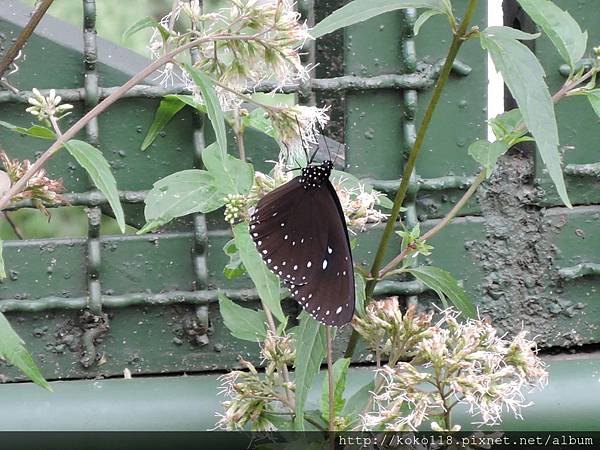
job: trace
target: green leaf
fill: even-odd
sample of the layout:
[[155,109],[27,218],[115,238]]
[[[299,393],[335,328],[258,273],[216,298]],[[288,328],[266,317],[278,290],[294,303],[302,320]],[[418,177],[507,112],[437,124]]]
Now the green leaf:
[[239,277],[245,274],[246,272],[245,268],[242,262],[234,240],[232,239],[227,242],[223,248],[224,253],[229,257],[229,261],[227,265],[223,268],[223,273],[228,280],[234,279]]
[[71,140],[63,144],[67,150],[79,164],[82,167],[86,170],[95,186],[105,195],[114,213],[117,222],[122,233],[125,233],[125,222],[123,210],[120,201],[116,181],[112,173],[110,166],[101,151],[86,142],[77,140]]
[[[213,176],[204,170],[190,169],[172,174],[154,183],[153,188],[148,194],[145,200],[145,217],[148,223],[139,233],[145,232],[164,224],[175,218],[198,212],[207,213],[220,208],[224,203],[224,195],[216,189]],[[154,222],[154,226],[149,225]]]
[[351,425],[358,421],[368,402],[373,395],[372,393],[375,389],[373,380],[363,386],[351,396],[348,399],[341,414],[349,420]]
[[279,280],[276,275],[269,270],[263,261],[249,233],[248,226],[246,223],[240,223],[233,228],[234,238],[237,248],[245,268],[253,282],[261,299],[272,312],[275,317],[281,322],[285,322],[286,318],[281,307]]
[[[344,395],[346,384],[347,373],[351,360],[350,358],[341,358],[333,364],[334,406],[335,417],[339,416],[345,404]],[[329,389],[328,376],[326,375],[323,381],[321,400],[321,412],[325,421],[329,422]]]
[[0,280],[2,280],[6,278],[5,264],[3,254],[4,242],[0,238]]
[[419,33],[421,28],[425,23],[428,20],[432,17],[437,15],[444,14],[440,11],[434,10],[427,10],[421,14],[417,19],[415,22],[413,32],[414,36],[417,36]]
[[157,29],[161,35],[164,42],[169,38],[170,34],[168,30],[155,19],[152,17],[148,16],[139,20],[126,29],[122,36],[122,40],[125,41],[134,34],[144,29],[151,28]]
[[364,278],[359,272],[354,272],[354,292],[356,293],[354,303],[355,310],[355,314],[360,317],[364,317],[366,313],[365,308],[366,303],[365,290],[366,283]]
[[227,153],[227,141],[224,116],[220,103],[213,86],[212,82],[209,77],[202,72],[184,63],[184,67],[200,90],[204,101],[206,105],[207,113],[214,129],[217,143],[224,159]]
[[472,318],[476,316],[476,309],[464,290],[458,283],[456,279],[448,272],[440,268],[429,266],[420,266],[422,267],[409,268],[405,269],[426,285],[438,293],[442,300],[445,296],[466,316]]
[[223,158],[222,154],[215,142],[205,148],[202,152],[202,159],[206,168],[214,178],[217,189],[226,194],[247,194],[250,190],[254,181],[254,170],[252,165],[233,156],[228,154]]
[[[351,173],[337,170],[332,170],[331,181],[334,185],[338,184],[342,187],[350,191],[359,192],[361,189],[370,194],[375,189],[367,182],[359,179]],[[378,198],[378,206],[387,209],[392,209],[393,203],[386,195],[382,194]]]
[[441,14],[445,14],[452,18],[452,13],[449,9],[449,2],[442,0],[355,0],[335,11],[324,19],[311,30],[310,34],[315,38],[328,34],[336,30],[361,22],[365,21],[371,18],[392,11],[410,8],[424,8],[437,11]]
[[517,103],[523,116],[524,122],[536,141],[539,152],[562,200],[566,206],[572,207],[567,193],[562,171],[559,150],[559,139],[553,102],[544,79],[545,75],[544,70],[535,56],[525,45],[514,39],[514,32],[504,27],[490,27],[480,35],[482,47],[488,50],[496,68],[502,75],[506,84],[511,92]]
[[11,326],[4,314],[0,312],[0,357],[4,359],[21,370],[27,377],[40,386],[52,392],[52,389],[48,382],[45,380],[30,354],[26,349],[23,341],[17,334]]
[[295,421],[296,425],[299,430],[304,430],[304,425],[303,420],[305,404],[308,392],[326,354],[326,328],[303,311],[300,316],[300,324],[296,339],[295,379],[296,385],[296,414]]
[[205,105],[195,100],[194,96],[190,95],[169,94],[163,98],[176,99],[188,105],[202,113],[206,114],[207,110]]
[[244,340],[254,342],[263,341],[267,336],[266,327],[267,317],[263,311],[257,311],[239,306],[220,292],[218,295],[220,313],[226,326],[234,337]]
[[495,165],[499,157],[508,151],[509,147],[508,145],[501,141],[490,142],[485,140],[478,140],[471,144],[468,149],[468,154],[485,168],[486,174],[486,178],[490,176]]
[[582,32],[580,26],[568,12],[563,10],[550,1],[546,0],[517,0],[523,9],[531,18],[546,34],[550,39],[565,62],[573,69],[584,55],[586,50],[588,37],[587,32]]
[[242,125],[245,127],[250,127],[256,129],[269,136],[275,139],[275,132],[270,118],[266,115],[266,111],[262,108],[255,108],[246,116],[242,117]]
[[597,89],[586,92],[585,94],[589,101],[596,114],[600,117],[600,89]]
[[25,128],[14,125],[4,121],[0,121],[0,125],[14,132],[37,138],[52,140],[56,140],[56,136],[54,132],[49,128],[38,125],[33,125],[29,128]]
[[155,114],[154,119],[144,140],[141,147],[142,151],[146,150],[154,141],[158,135],[170,121],[186,104],[174,96],[165,96],[162,100]]
[[493,36],[503,39],[524,40],[534,40],[540,37],[542,35],[539,33],[529,33],[516,29],[510,27],[500,26],[492,26],[484,30],[483,34],[488,37]]

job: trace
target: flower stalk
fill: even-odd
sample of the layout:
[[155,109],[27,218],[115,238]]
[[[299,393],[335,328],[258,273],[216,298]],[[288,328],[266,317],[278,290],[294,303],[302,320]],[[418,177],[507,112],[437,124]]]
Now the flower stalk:
[[[371,298],[375,287],[379,279],[379,274],[389,242],[393,235],[395,226],[397,220],[409,186],[410,179],[430,124],[444,88],[451,72],[453,64],[466,36],[468,27],[474,14],[478,1],[470,0],[457,32],[455,33],[441,72],[424,115],[415,140],[404,169],[400,186],[394,199],[394,204],[384,230],[370,270],[371,277],[366,284],[366,296],[367,302]],[[354,332],[350,339],[344,357],[352,357],[358,340],[358,335]]]

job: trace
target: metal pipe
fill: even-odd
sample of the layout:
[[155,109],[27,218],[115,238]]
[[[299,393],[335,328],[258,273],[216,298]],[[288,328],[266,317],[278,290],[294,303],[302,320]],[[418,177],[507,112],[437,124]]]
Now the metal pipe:
[[[51,383],[54,392],[49,392],[29,383],[9,383],[0,385],[0,395],[3,405],[0,411],[0,431],[10,431],[204,431],[214,427],[216,421],[215,412],[222,412],[221,402],[225,399],[216,395],[219,374],[136,378],[135,372],[132,379],[57,381]],[[549,365],[550,383],[543,391],[525,396],[535,404],[521,411],[525,420],[516,419],[505,411],[503,422],[499,428],[506,431],[516,430],[531,431],[600,431],[600,403],[598,399],[598,374],[600,370],[600,353],[561,355],[545,358]],[[349,369],[346,391],[346,399],[372,379],[372,370],[362,367]],[[455,422],[462,425],[462,430],[481,430],[470,422],[475,420],[467,414],[466,409],[459,407],[456,411]],[[309,394],[308,403],[319,404],[323,372],[316,379]],[[62,439],[71,441],[75,436],[65,435]],[[203,441],[204,447],[213,448]]]

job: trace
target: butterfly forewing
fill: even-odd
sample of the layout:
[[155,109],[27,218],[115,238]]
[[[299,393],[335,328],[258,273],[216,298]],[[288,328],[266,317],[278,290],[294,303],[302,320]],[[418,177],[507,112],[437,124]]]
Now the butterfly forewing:
[[344,217],[338,198],[331,183],[327,180],[317,188],[306,190],[297,177],[264,197],[258,204],[250,225],[250,232],[264,261],[271,270],[278,275],[305,310],[317,320],[327,325],[342,325],[350,321],[354,312],[354,282],[352,260]]

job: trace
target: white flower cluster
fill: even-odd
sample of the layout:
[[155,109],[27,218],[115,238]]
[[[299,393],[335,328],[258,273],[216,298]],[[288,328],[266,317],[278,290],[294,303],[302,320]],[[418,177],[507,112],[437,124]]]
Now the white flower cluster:
[[[436,430],[456,430],[449,425],[450,411],[455,404],[466,404],[471,414],[481,419],[473,423],[492,425],[501,421],[502,413],[506,410],[521,418],[521,410],[531,404],[525,400],[524,392],[546,386],[548,376],[545,365],[537,355],[536,343],[526,339],[526,332],[521,332],[510,341],[498,336],[489,322],[484,320],[468,320],[462,323],[457,320],[458,313],[452,309],[442,310],[440,322],[428,327],[431,316],[417,316],[411,308],[403,317],[395,303],[386,302],[382,305],[368,306],[366,318],[355,318],[353,324],[359,333],[365,337],[371,346],[381,346],[382,351],[390,355],[391,364],[385,366],[379,371],[380,383],[374,394],[374,409],[363,416],[362,428],[371,430],[378,429],[393,431],[417,430],[427,418],[445,417],[444,426],[435,421],[431,427]],[[411,362],[397,362],[408,357]]]
[[56,95],[56,91],[51,89],[48,96],[42,95],[38,89],[34,88],[32,90],[32,96],[28,98],[28,102],[32,105],[25,110],[34,116],[39,120],[44,121],[52,118],[50,117],[59,119],[64,116],[68,115],[73,106],[69,104],[61,104],[62,98]]
[[243,429],[248,423],[252,425],[253,430],[262,431],[268,431],[276,429],[269,419],[271,413],[290,412],[291,407],[286,396],[286,391],[294,391],[294,382],[287,383],[279,373],[282,367],[292,363],[295,358],[295,350],[293,341],[289,335],[278,336],[269,332],[261,348],[261,356],[267,364],[264,375],[259,374],[253,364],[242,359],[241,364],[245,371],[236,370],[224,375],[219,378],[220,383],[219,394],[228,397],[222,404],[226,412],[222,414],[217,413],[218,421],[214,429],[237,430]]

